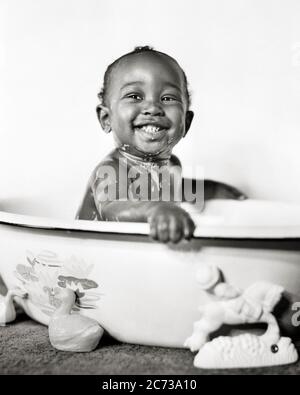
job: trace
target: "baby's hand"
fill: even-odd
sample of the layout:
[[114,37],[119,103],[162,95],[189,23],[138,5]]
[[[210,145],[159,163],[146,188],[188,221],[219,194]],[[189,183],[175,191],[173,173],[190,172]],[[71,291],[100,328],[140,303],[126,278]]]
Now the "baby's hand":
[[195,225],[189,214],[181,208],[171,203],[161,203],[154,207],[151,211],[148,221],[150,225],[150,236],[155,240],[166,243],[168,242],[177,243],[184,239],[189,241],[193,235],[195,229]]

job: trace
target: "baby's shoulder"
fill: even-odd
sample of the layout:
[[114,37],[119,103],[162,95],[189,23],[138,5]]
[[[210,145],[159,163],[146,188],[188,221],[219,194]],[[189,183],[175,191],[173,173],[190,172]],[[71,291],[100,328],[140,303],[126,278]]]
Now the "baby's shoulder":
[[100,173],[107,172],[110,168],[114,170],[117,170],[119,162],[119,159],[114,150],[112,152],[105,156],[96,166],[92,174],[92,178],[96,178],[100,171]]

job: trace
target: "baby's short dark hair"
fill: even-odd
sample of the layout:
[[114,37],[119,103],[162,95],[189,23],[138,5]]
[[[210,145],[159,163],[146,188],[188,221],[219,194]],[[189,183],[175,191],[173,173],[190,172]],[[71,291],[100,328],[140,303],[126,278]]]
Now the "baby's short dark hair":
[[108,66],[105,72],[103,82],[102,88],[98,94],[98,97],[102,104],[106,104],[106,99],[108,88],[112,73],[115,67],[125,58],[132,55],[139,53],[150,52],[154,54],[163,55],[169,58],[176,63],[182,72],[184,81],[187,101],[189,108],[191,103],[191,95],[188,88],[188,83],[187,78],[185,73],[176,60],[169,55],[165,53],[156,50],[152,47],[148,46],[136,46],[134,50],[121,56]]

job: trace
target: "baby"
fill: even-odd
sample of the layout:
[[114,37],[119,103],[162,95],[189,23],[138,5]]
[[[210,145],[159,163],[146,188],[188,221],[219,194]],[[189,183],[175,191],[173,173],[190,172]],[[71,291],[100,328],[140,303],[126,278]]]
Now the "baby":
[[[182,240],[190,240],[196,227],[189,214],[180,205],[180,201],[185,201],[184,181],[181,176],[181,165],[179,159],[172,154],[173,149],[186,134],[190,128],[194,115],[190,108],[190,99],[186,75],[175,59],[166,54],[146,46],[137,48],[114,61],[106,70],[103,87],[99,95],[101,103],[97,108],[98,118],[104,132],[113,134],[116,147],[95,169],[90,179],[86,194],[77,215],[77,219],[116,221],[125,221],[148,222],[150,226],[150,235],[154,240],[177,243]],[[227,198],[244,198],[243,194],[227,185],[207,180],[204,185],[206,198],[218,197]],[[197,182],[193,181],[194,185],[189,184],[193,190],[197,187]]]

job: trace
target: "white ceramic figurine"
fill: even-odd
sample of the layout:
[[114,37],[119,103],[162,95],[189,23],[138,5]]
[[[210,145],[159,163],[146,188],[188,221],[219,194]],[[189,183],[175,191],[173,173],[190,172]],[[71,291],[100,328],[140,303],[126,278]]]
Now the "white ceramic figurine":
[[247,333],[238,336],[228,337],[219,337],[205,344],[199,351],[194,360],[194,366],[200,368],[205,369],[244,368],[270,366],[290,364],[295,363],[298,359],[297,351],[290,338],[284,337],[280,337],[276,344],[271,344],[267,336],[259,336]]
[[[250,286],[243,292],[230,285],[220,281],[220,272],[216,267],[204,265],[196,275],[201,288],[215,295],[215,300],[200,307],[200,319],[194,323],[194,330],[192,336],[187,339],[184,345],[192,351],[199,351],[194,360],[194,366],[201,368],[228,368],[265,366],[287,364],[296,362],[298,358],[297,351],[289,338],[281,338],[278,324],[271,312],[282,297],[283,287],[265,282],[258,282]],[[234,337],[219,337],[209,342],[210,334],[220,329],[223,324],[231,325],[250,324],[255,323],[267,323],[267,332],[261,336],[246,334]]]
[[13,322],[16,318],[16,312],[13,300],[16,297],[25,298],[27,297],[27,293],[19,288],[14,288],[16,289],[9,290],[5,296],[0,296],[0,326],[4,326],[8,323]]
[[75,292],[67,288],[60,288],[58,292],[55,296],[60,302],[61,304],[53,314],[50,321],[48,331],[49,329],[49,336],[52,346],[59,350],[77,352],[88,352],[94,350],[97,346],[102,336],[104,331],[97,321],[79,314],[72,314],[71,311],[74,305],[76,296],[75,297]]

